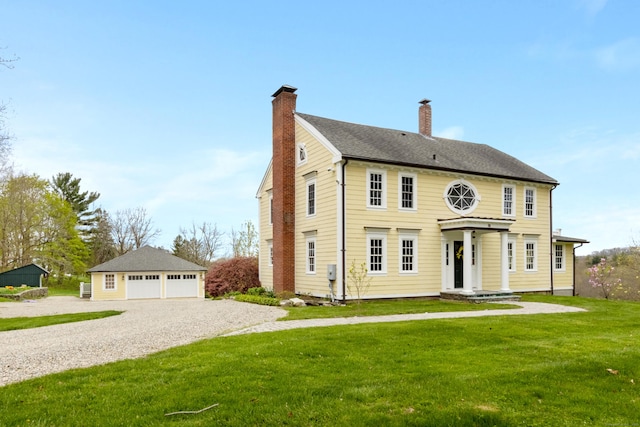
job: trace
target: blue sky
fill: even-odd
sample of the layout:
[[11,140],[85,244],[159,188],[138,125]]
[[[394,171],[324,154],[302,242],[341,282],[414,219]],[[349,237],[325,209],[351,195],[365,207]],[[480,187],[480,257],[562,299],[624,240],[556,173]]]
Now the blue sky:
[[0,101],[10,104],[9,125],[14,136],[12,160],[16,169],[48,178],[63,171],[82,179],[82,188],[101,193],[98,205],[110,212],[144,206],[162,235],[153,243],[169,248],[180,228],[208,221],[227,233],[249,219],[257,224],[256,192],[271,155],[271,96],[283,83],[298,87],[298,111],[346,121],[417,132],[418,100],[432,99],[433,134],[491,145],[536,167],[562,183],[553,193],[554,225],[566,235],[591,240],[578,254],[629,244],[640,239],[640,30],[640,3],[632,0],[343,1],[305,2],[281,1],[69,1],[1,0],[0,57],[20,56],[13,70],[0,69]]

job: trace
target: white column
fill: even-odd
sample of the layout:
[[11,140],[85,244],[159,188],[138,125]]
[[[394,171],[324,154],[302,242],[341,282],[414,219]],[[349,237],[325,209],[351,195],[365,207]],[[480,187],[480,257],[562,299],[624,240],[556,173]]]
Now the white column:
[[508,254],[508,233],[503,231],[504,232],[500,232],[501,240],[501,291],[510,291],[509,284],[509,277]]
[[472,287],[473,278],[472,261],[472,230],[464,230],[463,247],[464,245],[463,254],[463,289],[461,293],[467,295],[473,295],[474,293]]

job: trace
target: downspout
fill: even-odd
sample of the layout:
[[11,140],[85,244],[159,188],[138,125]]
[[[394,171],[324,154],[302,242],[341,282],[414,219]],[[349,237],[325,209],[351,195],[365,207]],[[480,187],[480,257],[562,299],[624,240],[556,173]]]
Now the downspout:
[[550,191],[549,201],[550,221],[550,242],[549,240],[550,248],[549,256],[550,260],[550,275],[551,295],[554,295],[554,259],[553,236],[553,226],[552,193],[556,187],[556,185],[553,185]]
[[576,247],[573,247],[572,251],[573,255],[573,267],[572,292],[572,296],[575,296],[576,278],[576,256],[575,254],[576,250],[584,245],[584,243],[580,243],[580,245]]
[[346,303],[346,190],[345,186],[346,172],[346,166],[349,160],[345,159],[342,165],[341,189],[342,191],[341,195],[342,199],[342,210],[341,214],[342,216],[341,220],[342,232],[341,253],[342,261],[342,303]]

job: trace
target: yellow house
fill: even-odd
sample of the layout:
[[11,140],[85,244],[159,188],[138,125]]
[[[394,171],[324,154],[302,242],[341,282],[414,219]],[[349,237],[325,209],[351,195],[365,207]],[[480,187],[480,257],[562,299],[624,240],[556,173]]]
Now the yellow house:
[[207,269],[198,265],[175,256],[164,250],[145,246],[87,270],[91,276],[91,300],[117,300],[167,298],[204,298],[204,276]]
[[523,292],[546,292],[571,294],[573,287],[573,247],[587,241],[552,234],[552,192],[559,182],[540,171],[490,146],[436,137],[431,134],[431,108],[429,99],[421,101],[418,113],[418,133],[343,122],[296,112],[296,88],[284,85],[273,96],[273,156],[259,188],[260,279],[263,286],[274,290],[341,299],[357,298],[357,290],[350,271],[365,272],[369,284],[364,298],[434,296],[444,292],[471,295],[491,291],[502,293]]

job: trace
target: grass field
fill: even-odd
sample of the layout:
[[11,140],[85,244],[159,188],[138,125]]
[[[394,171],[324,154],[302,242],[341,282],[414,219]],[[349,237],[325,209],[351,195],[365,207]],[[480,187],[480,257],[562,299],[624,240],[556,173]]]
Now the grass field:
[[[279,425],[310,426],[576,426],[637,425],[640,411],[640,304],[577,298],[530,297],[526,299],[585,307],[589,312],[579,313],[434,320],[307,329],[210,339],[143,358],[51,375],[0,388],[0,425],[14,426],[121,425],[131,426],[168,425],[202,426],[219,425],[244,426]],[[176,411],[197,410],[215,404],[219,405],[198,414],[164,415]]]
[[121,314],[121,311],[116,311],[110,310],[106,311],[81,313],[75,313],[55,315],[35,317],[0,318],[0,332],[4,331],[26,329],[68,323],[83,321],[103,318]]

